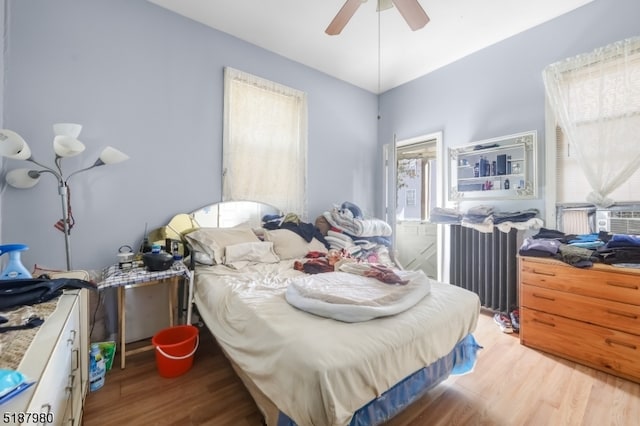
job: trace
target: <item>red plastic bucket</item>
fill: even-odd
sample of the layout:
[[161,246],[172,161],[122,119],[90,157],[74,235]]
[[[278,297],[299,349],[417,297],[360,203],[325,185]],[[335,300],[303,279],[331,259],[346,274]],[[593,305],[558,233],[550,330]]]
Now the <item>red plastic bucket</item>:
[[193,361],[193,357],[197,349],[199,342],[199,331],[197,327],[190,325],[181,325],[163,329],[153,336],[152,343],[156,350],[156,363],[159,374],[163,377],[170,378],[176,377],[185,373],[192,367]]

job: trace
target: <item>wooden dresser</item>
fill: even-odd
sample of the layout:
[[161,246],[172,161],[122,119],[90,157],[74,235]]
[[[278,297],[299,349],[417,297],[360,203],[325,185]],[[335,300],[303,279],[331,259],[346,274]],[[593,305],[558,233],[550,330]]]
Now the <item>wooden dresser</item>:
[[640,382],[640,270],[596,264],[591,268],[577,268],[556,260],[531,257],[519,257],[520,339],[523,345],[553,354],[635,382]]

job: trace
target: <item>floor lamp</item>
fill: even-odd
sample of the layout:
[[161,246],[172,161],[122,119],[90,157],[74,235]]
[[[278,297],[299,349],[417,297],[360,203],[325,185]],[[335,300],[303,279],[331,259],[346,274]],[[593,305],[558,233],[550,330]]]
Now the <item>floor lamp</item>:
[[32,169],[24,168],[11,170],[6,175],[6,182],[13,187],[21,189],[27,189],[36,185],[44,172],[55,176],[58,182],[58,192],[61,198],[62,212],[62,219],[56,223],[55,227],[64,233],[65,241],[66,267],[71,271],[70,230],[73,225],[69,195],[69,179],[77,174],[99,166],[118,163],[127,160],[129,156],[114,148],[109,146],[104,149],[97,160],[90,166],[76,171],[65,177],[62,170],[61,162],[63,158],[77,155],[84,151],[85,147],[77,138],[82,128],[80,124],[60,123],[53,126],[54,135],[53,146],[55,154],[54,167],[45,166],[34,159],[27,143],[20,135],[13,131],[6,129],[0,130],[0,155],[12,159],[28,161],[37,165],[41,169]]

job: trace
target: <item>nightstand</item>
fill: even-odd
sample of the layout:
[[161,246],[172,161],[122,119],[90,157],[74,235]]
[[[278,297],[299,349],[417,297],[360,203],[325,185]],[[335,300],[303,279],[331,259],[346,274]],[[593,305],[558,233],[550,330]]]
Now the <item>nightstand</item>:
[[177,304],[176,297],[180,280],[189,280],[190,276],[190,271],[181,261],[177,261],[169,270],[149,272],[143,267],[139,267],[131,269],[120,269],[118,264],[111,265],[103,271],[103,280],[97,285],[100,290],[111,287],[117,287],[118,297],[118,333],[120,344],[117,350],[120,354],[121,364],[121,368],[125,369],[126,356],[145,351],[155,349],[151,344],[131,350],[126,350],[126,338],[125,333],[126,327],[126,311],[125,306],[126,290],[140,287],[158,285],[164,283],[169,283],[170,287],[169,308],[169,322],[172,327],[175,323],[174,310]]

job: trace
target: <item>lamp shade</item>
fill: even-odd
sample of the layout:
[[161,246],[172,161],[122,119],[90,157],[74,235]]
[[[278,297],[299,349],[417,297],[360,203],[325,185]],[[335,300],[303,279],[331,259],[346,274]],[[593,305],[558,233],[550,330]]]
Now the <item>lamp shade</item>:
[[128,160],[129,156],[118,150],[108,145],[101,153],[99,157],[99,161],[100,161],[104,164],[114,164]]
[[52,126],[55,136],[67,136],[73,138],[77,138],[82,130],[82,125],[78,124],[70,123],[57,123]]
[[[40,173],[30,173],[30,169],[24,168],[20,168],[9,171],[6,176],[6,182],[13,187],[20,189],[26,189],[31,188],[39,182],[40,178]],[[35,177],[30,176],[34,175]]]
[[31,152],[29,146],[23,138],[15,132],[7,129],[0,129],[0,155],[9,158],[20,160],[28,160],[31,156]]
[[55,153],[60,157],[71,157],[79,154],[85,150],[85,145],[74,137],[62,135],[55,136],[53,144]]

